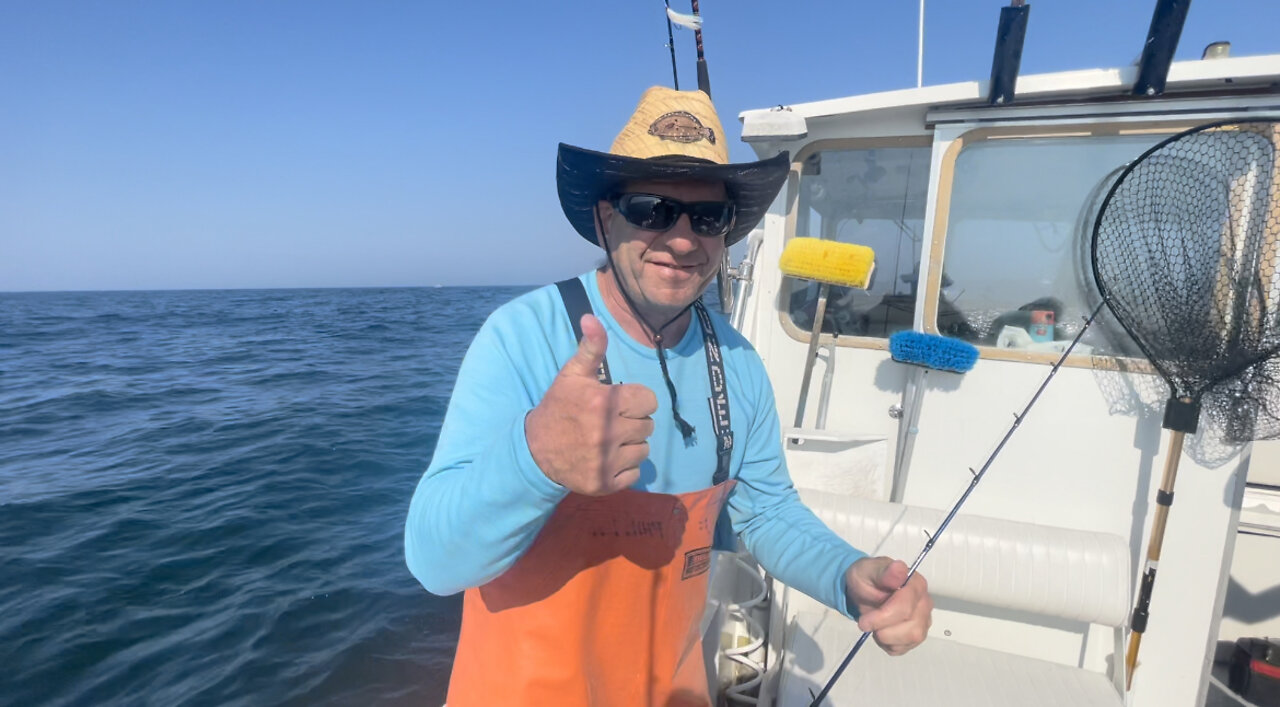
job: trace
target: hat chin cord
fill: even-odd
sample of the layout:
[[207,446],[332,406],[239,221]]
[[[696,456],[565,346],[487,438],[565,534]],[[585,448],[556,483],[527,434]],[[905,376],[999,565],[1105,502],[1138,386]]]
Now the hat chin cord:
[[660,327],[655,327],[643,316],[618,275],[618,271],[607,242],[603,222],[597,205],[593,210],[601,241],[614,282],[637,321],[646,329],[655,345],[660,366],[670,396],[673,416],[683,438],[687,442],[692,438],[696,430],[692,425],[682,418],[678,411],[677,394],[674,384],[670,377],[664,353],[664,339],[661,332],[686,313],[696,303],[696,299],[687,305]]

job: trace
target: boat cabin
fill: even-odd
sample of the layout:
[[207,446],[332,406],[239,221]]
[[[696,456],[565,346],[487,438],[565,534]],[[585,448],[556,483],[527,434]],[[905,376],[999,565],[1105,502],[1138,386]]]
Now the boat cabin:
[[[734,253],[721,298],[732,322],[757,348],[773,380],[790,473],[800,494],[824,521],[860,549],[911,561],[1046,377],[1100,300],[1091,269],[1090,240],[1102,198],[1126,166],[1154,145],[1182,131],[1214,121],[1280,114],[1280,56],[1210,58],[1172,63],[1160,91],[1134,92],[1142,66],[1017,77],[1016,92],[994,100],[992,81],[977,81],[750,110],[741,114],[742,136],[762,158],[788,152],[791,177],[764,222]],[[1280,633],[1280,442],[1231,441],[1210,426],[1186,437],[1133,682],[1124,667],[1130,620],[1144,568],[1171,433],[1161,425],[1168,388],[1105,308],[1063,364],[920,568],[936,600],[934,623],[927,643],[903,658],[890,658],[872,644],[860,652],[823,704],[975,707],[988,705],[1202,707],[1226,678],[1214,659],[1221,641]],[[767,576],[744,554],[720,557],[713,580],[709,633],[725,704],[808,705],[861,634],[854,623]],[[805,408],[794,426],[818,299],[818,284],[782,275],[777,263],[790,238],[812,237],[871,246],[877,266],[869,288],[830,288]],[[979,362],[963,375],[906,365],[891,358],[887,339],[903,329],[943,335],[978,346]]]

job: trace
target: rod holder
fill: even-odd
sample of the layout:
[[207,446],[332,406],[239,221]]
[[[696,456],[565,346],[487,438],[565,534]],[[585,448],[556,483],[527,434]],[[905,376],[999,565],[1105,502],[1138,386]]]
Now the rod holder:
[[991,105],[1006,105],[1014,102],[1015,90],[1029,17],[1030,7],[1020,0],[1015,0],[1013,4],[1001,10],[992,65],[987,102]]
[[1156,96],[1164,92],[1170,66],[1180,38],[1190,4],[1190,0],[1158,0],[1156,5],[1138,66],[1138,74],[1132,90],[1132,95],[1143,96]]

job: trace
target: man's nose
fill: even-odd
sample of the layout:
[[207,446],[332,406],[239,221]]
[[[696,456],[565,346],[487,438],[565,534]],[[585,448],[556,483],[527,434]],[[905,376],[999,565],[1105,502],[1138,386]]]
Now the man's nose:
[[685,253],[697,251],[702,248],[701,237],[693,232],[689,214],[681,214],[676,223],[664,234],[669,248],[677,252]]

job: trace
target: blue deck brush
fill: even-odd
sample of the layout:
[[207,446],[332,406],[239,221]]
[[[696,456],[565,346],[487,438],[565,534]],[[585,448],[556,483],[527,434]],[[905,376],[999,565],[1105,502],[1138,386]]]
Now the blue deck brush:
[[890,354],[895,361],[927,368],[962,373],[969,371],[977,362],[979,355],[976,347],[962,340],[914,331],[901,331],[892,335],[889,340]]
[[889,339],[890,354],[895,361],[917,367],[907,379],[903,407],[906,418],[899,427],[890,501],[902,502],[915,438],[918,433],[918,423],[927,375],[934,370],[963,373],[972,369],[979,357],[978,348],[962,340],[939,335],[908,330],[895,333]]

